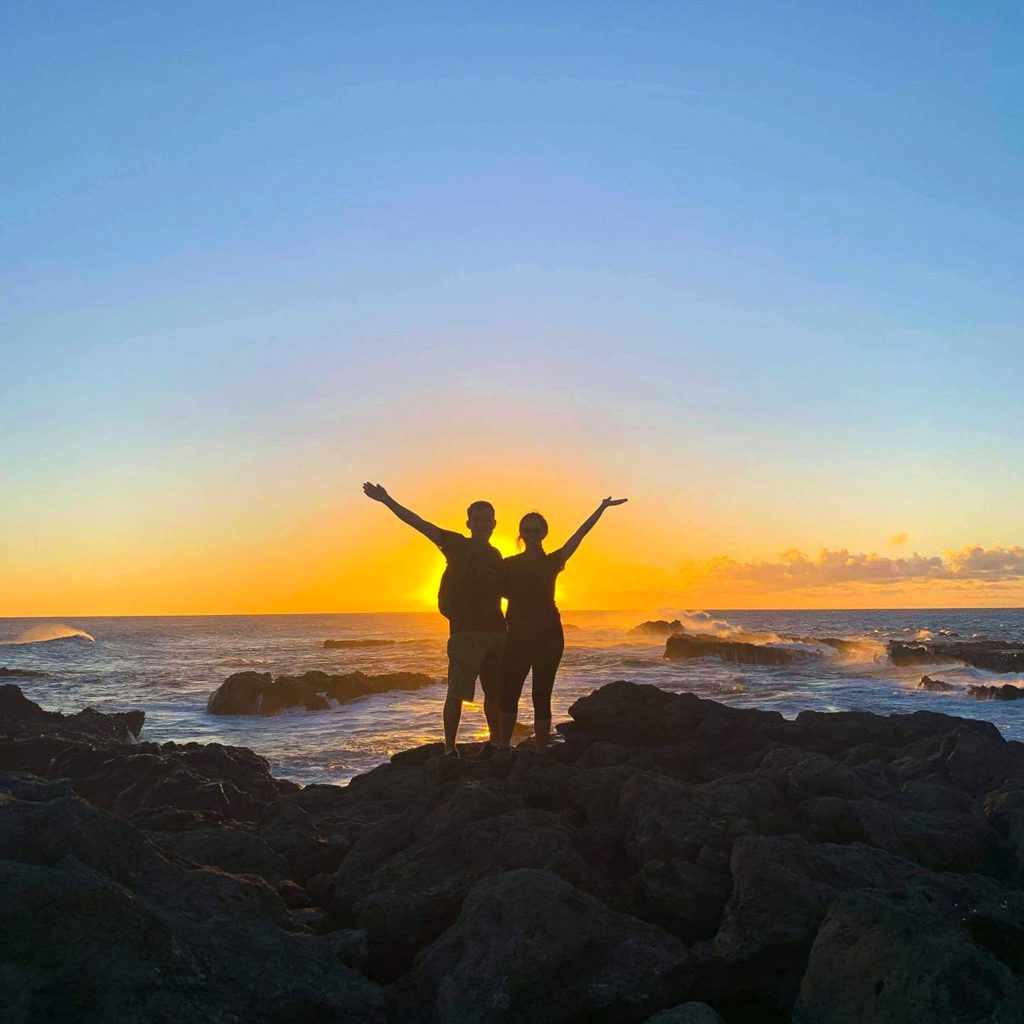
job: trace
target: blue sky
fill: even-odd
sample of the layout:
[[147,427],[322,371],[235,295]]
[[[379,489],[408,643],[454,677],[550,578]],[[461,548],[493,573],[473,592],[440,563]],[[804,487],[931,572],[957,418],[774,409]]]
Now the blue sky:
[[[767,557],[788,546],[848,545],[861,551],[902,530],[927,554],[973,542],[1012,544],[1024,488],[1017,435],[1022,313],[1021,198],[1024,11],[1009,3],[596,3],[549,4],[8,4],[3,11],[0,374],[0,471],[11,484],[0,526],[38,553],[57,530],[93,546],[154,526],[176,493],[225,491],[224,500],[265,501],[266,489],[344,509],[350,479],[418,480],[423,468],[498,453],[503,464],[542,464],[584,486],[630,488],[648,509],[686,510],[693,537],[662,557]],[[215,521],[225,510],[207,496],[203,515]],[[288,517],[282,506],[265,539]]]

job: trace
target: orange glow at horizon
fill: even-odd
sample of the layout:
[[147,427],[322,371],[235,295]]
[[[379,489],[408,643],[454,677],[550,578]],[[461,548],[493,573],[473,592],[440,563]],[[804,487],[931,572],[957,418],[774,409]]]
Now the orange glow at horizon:
[[[176,503],[105,501],[93,509],[81,506],[74,521],[60,522],[43,512],[2,549],[5,587],[0,588],[0,616],[56,617],[112,615],[317,613],[322,612],[437,612],[435,599],[445,560],[436,547],[359,491],[359,474],[347,482],[308,480],[290,490],[264,477],[234,486],[229,497],[214,505],[208,491],[179,492]],[[550,522],[547,551],[563,543],[610,490],[629,495],[630,504],[607,510],[558,579],[555,597],[562,610],[632,610],[643,612],[670,609],[1024,606],[1024,583],[1017,580],[957,579],[904,580],[882,584],[843,582],[800,588],[727,578],[729,567],[759,554],[740,525],[731,543],[728,523],[702,528],[700,510],[678,494],[657,495],[605,480],[576,458],[553,463],[545,470],[507,460],[498,476],[488,461],[462,463],[443,478],[424,469],[384,483],[398,501],[442,528],[465,532],[465,508],[482,497],[495,503],[498,523],[492,542],[504,555],[514,554],[518,520],[525,512],[539,508]],[[866,554],[862,564],[874,566],[881,556]],[[879,547],[894,535],[889,529],[880,534]]]

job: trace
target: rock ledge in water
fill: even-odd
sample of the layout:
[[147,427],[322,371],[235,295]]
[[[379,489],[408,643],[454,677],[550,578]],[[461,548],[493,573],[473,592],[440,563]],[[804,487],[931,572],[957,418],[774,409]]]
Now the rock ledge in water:
[[678,618],[670,622],[666,620],[649,620],[637,625],[629,630],[629,635],[668,636],[686,632],[685,628]]
[[1024,644],[1005,641],[938,642],[934,641],[890,641],[887,645],[887,651],[890,661],[897,666],[957,661],[982,669],[995,672],[1024,672]]
[[287,708],[304,707],[309,710],[322,710],[328,708],[330,699],[343,703],[368,695],[396,690],[412,690],[437,684],[437,680],[425,674],[404,672],[370,675],[359,672],[335,675],[313,670],[298,676],[281,675],[275,678],[269,673],[243,672],[230,676],[208,699],[207,712],[216,715],[246,715],[269,716]]
[[1008,684],[1000,686],[992,685],[967,685],[967,693],[976,700],[998,700],[1009,701],[1024,698],[1024,688]]
[[954,685],[943,680],[930,677],[926,675],[921,677],[915,689],[936,692],[948,692],[957,688]]
[[664,657],[671,660],[680,660],[714,656],[726,661],[748,664],[765,665],[787,665],[809,656],[808,652],[732,640],[725,640],[705,634],[676,634],[667,639]]

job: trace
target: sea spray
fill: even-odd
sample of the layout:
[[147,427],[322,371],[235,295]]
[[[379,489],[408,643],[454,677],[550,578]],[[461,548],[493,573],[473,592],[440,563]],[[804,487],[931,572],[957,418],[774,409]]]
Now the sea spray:
[[14,640],[0,643],[0,646],[19,646],[29,644],[45,643],[57,640],[72,638],[89,642],[95,642],[95,637],[84,631],[62,623],[46,623],[33,626],[26,630]]

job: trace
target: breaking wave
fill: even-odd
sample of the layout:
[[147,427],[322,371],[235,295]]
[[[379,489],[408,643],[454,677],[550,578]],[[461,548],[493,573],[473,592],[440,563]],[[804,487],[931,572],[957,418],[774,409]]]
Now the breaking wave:
[[0,646],[19,646],[29,644],[46,643],[58,640],[73,639],[86,642],[94,642],[95,638],[85,631],[60,623],[47,623],[31,627],[25,631],[14,640],[0,643]]
[[716,618],[704,610],[662,610],[659,614],[668,619],[678,619],[686,630],[693,633],[700,633],[722,637],[731,637],[743,632],[741,628],[730,623],[726,620]]

